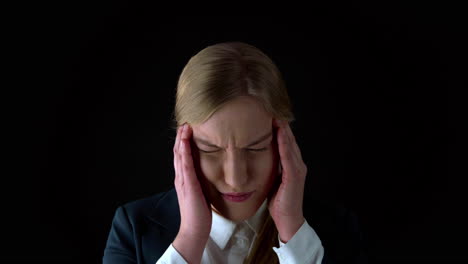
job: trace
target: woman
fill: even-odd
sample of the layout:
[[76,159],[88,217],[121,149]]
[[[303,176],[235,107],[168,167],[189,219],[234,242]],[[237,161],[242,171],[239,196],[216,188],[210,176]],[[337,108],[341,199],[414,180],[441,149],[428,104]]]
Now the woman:
[[[354,220],[352,214],[343,214],[337,222],[335,214],[325,211],[312,217],[304,217],[303,207],[304,185],[308,170],[289,124],[294,118],[286,88],[279,71],[270,58],[253,46],[240,42],[227,42],[206,47],[190,59],[181,74],[178,82],[175,107],[176,137],[174,148],[175,189],[123,205],[117,209],[103,256],[103,263],[324,263],[332,260],[359,261],[359,232],[355,225],[341,225]],[[331,241],[330,256],[326,243],[328,237],[346,242],[344,250],[335,249],[336,242]],[[330,223],[338,225],[328,231]],[[326,237],[323,244],[321,237],[321,232]],[[320,231],[314,232],[315,224]]]

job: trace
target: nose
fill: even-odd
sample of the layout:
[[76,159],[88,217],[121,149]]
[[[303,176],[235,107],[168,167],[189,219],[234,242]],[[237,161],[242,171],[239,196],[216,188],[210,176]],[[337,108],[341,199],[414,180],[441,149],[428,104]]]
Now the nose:
[[245,191],[246,185],[248,182],[248,178],[247,163],[245,158],[240,152],[234,151],[228,151],[227,158],[225,161],[224,170],[224,175],[225,183],[231,187],[231,191]]

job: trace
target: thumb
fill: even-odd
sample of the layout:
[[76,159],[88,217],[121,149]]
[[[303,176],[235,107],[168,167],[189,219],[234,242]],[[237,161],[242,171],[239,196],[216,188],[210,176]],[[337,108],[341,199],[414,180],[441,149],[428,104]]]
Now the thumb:
[[268,194],[268,200],[271,201],[275,196],[282,182],[281,177],[282,179],[281,168],[279,168],[278,172],[275,177],[274,181],[270,190]]

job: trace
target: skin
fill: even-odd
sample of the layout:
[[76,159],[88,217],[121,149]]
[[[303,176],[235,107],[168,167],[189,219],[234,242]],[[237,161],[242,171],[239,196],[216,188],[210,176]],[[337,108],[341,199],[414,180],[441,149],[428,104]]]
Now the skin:
[[[268,198],[268,209],[277,228],[282,242],[287,243],[293,236],[304,222],[302,207],[305,180],[307,169],[288,122],[276,120],[254,98],[245,96],[237,98],[226,105],[204,123],[192,126],[188,125],[178,130],[174,150],[174,165],[176,172],[175,184],[181,213],[181,226],[173,245],[185,259],[199,264],[211,227],[211,210],[235,222],[240,222],[253,216],[264,200]],[[249,192],[255,191],[248,201],[240,203],[231,202],[224,199],[219,192]],[[250,143],[264,135],[270,135],[254,145],[247,147]],[[217,147],[209,146],[202,142],[208,142]]]
[[[201,125],[193,125],[194,150],[196,163],[200,165],[198,172],[203,186],[214,210],[223,216],[233,221],[238,222],[245,220],[253,216],[267,196],[269,191],[273,185],[275,177],[279,175],[278,156],[275,145],[273,131],[272,118],[255,99],[248,97],[240,97],[232,101],[214,114],[211,118]],[[231,202],[224,199],[220,192],[250,192],[254,191],[253,195],[247,201],[240,203]],[[257,143],[247,148],[249,144],[265,135],[269,136]],[[202,140],[208,141],[218,147],[204,145]]]

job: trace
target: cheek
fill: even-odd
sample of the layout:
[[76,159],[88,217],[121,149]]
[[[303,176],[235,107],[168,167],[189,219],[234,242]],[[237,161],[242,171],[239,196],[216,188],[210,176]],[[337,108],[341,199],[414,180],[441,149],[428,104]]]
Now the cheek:
[[213,188],[218,185],[222,180],[222,176],[223,174],[221,170],[222,166],[221,166],[220,162],[217,161],[212,158],[214,157],[208,157],[202,156],[199,160],[199,179],[201,180],[202,184],[208,187],[209,188]]
[[252,158],[252,160],[249,164],[251,173],[254,178],[254,182],[258,185],[262,185],[268,187],[274,182],[274,178],[277,174],[278,170],[278,164],[273,152],[271,150],[257,156],[256,158]]
[[216,186],[221,186],[220,181],[221,183],[220,173],[216,164],[208,159],[201,157],[198,162],[199,171],[197,173],[200,183],[205,193],[208,197],[211,202],[213,199],[217,199],[218,195],[219,195]]
[[194,166],[196,171],[197,176],[203,189],[209,193],[215,192],[212,190],[218,181],[215,176],[220,175],[217,171],[216,167],[216,163],[214,163],[212,159],[208,159],[203,155],[201,155],[196,147],[192,148]]
[[263,175],[268,173],[271,169],[273,165],[274,161],[271,151],[265,151],[267,152],[257,153],[253,153],[247,158],[249,166],[251,170],[254,175]]
[[199,162],[200,168],[205,177],[210,178],[216,177],[214,176],[220,173],[218,173],[218,172],[221,167],[221,163],[213,157],[207,156],[201,156]]

